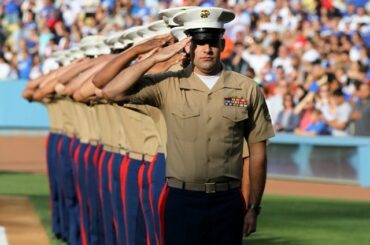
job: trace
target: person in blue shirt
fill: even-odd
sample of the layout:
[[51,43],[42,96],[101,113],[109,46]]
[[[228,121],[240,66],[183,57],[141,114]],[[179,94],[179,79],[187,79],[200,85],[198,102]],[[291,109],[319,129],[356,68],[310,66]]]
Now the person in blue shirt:
[[18,66],[18,78],[21,79],[29,79],[29,77],[32,67],[32,58],[24,49],[20,55],[21,56],[17,64]]
[[297,128],[295,131],[295,133],[299,135],[310,136],[323,135],[328,134],[327,126],[323,120],[322,119],[322,114],[320,110],[316,109],[314,109],[311,114],[311,121],[308,125],[304,130]]

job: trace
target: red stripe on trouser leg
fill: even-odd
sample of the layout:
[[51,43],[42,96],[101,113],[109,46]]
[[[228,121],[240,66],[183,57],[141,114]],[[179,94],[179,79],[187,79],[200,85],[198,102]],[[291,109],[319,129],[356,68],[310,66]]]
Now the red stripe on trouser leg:
[[57,144],[57,148],[58,158],[61,154],[61,151],[62,147],[63,137],[60,137]]
[[109,160],[107,168],[108,174],[108,186],[110,193],[112,193],[113,187],[112,188],[113,183],[111,182],[113,182],[112,177],[112,167],[114,158],[114,154],[111,154],[111,156]]
[[102,145],[98,145],[95,150],[93,158],[93,163],[96,168],[98,168],[99,162],[99,157],[102,155],[100,154],[101,152]]
[[[149,187],[149,199],[151,211],[152,218],[154,223],[154,229],[155,231],[157,230],[156,226],[155,217],[154,211],[155,213],[153,200],[152,185],[152,175],[154,166],[157,159],[157,154],[152,160],[149,167],[147,174],[148,183]],[[159,238],[157,233],[156,231],[155,234],[156,243],[159,244]]]
[[[78,173],[79,161],[79,157],[81,149],[81,145],[79,144],[76,149],[74,153],[73,152],[73,157],[76,171],[75,180],[76,191],[79,208],[80,224],[80,228],[82,241],[82,245],[87,245],[87,243],[86,232],[84,228],[83,211],[82,198],[81,191],[81,187],[78,181]],[[73,145],[71,142],[70,146]]]
[[125,226],[126,244],[129,244],[129,235],[127,225],[128,220],[127,219],[127,211],[126,206],[127,208],[126,201],[126,186],[127,174],[130,161],[130,160],[127,154],[126,154],[122,160],[120,170],[120,177],[121,193],[121,197],[123,209],[123,213],[124,217],[123,216]]
[[91,145],[88,145],[88,146],[84,154],[84,165],[85,172],[84,174],[86,179],[88,177],[86,177],[88,165],[88,159],[90,155],[91,151]]
[[160,224],[161,240],[161,244],[164,245],[165,245],[164,236],[164,216],[166,203],[169,192],[169,189],[166,182],[161,192],[159,200],[158,211],[160,219]]
[[82,241],[82,245],[88,245],[87,240],[87,238],[84,223],[83,214],[82,197],[80,187],[81,186],[77,183],[76,182],[77,188],[77,197],[79,202],[80,212],[80,225]]
[[99,194],[102,207],[105,205],[103,205],[103,201],[102,184],[102,171],[103,161],[105,157],[106,153],[104,150],[103,150],[98,163],[98,167],[99,171],[98,169],[99,181],[98,179],[99,187]]
[[[147,221],[145,217],[145,212],[143,200],[143,182],[144,174],[145,164],[143,163],[140,167],[138,173],[138,177],[139,195],[140,205],[142,210],[145,221],[145,224],[147,224]],[[151,244],[150,243],[149,237],[149,233],[148,228],[146,231],[147,245]]]
[[[81,145],[79,144],[76,149],[73,156],[74,162],[75,164],[76,174],[78,177],[78,170],[79,156],[81,148]],[[76,178],[76,182],[78,179],[79,178]]]

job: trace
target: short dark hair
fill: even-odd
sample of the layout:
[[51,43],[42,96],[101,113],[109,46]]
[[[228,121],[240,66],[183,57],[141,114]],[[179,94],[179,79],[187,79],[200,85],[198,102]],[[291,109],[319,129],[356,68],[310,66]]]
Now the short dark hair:
[[344,95],[344,94],[341,88],[337,88],[339,89],[334,90],[332,94],[333,96],[338,97],[343,97]]

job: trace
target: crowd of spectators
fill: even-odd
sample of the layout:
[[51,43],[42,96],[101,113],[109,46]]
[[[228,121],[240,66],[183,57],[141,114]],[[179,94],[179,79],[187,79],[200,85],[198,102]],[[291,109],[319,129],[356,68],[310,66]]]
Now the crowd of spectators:
[[108,35],[117,31],[156,20],[158,11],[171,7],[190,5],[207,6],[218,6],[231,9],[237,14],[235,20],[227,25],[226,34],[226,48],[222,55],[223,64],[229,68],[253,78],[260,85],[266,97],[272,120],[277,131],[292,132],[303,135],[370,135],[370,128],[366,123],[370,118],[369,90],[370,78],[369,66],[370,36],[370,3],[365,0],[205,0],[87,0],[83,1],[73,0],[1,0],[0,5],[0,79],[34,79],[43,72],[42,62],[56,50],[67,49],[77,44],[84,36],[97,34]]

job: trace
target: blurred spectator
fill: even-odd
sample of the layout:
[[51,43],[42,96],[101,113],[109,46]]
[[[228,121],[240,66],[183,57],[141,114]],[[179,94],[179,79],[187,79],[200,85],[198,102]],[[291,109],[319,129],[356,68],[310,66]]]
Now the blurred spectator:
[[23,20],[23,25],[22,29],[23,31],[23,35],[28,36],[30,31],[32,30],[37,31],[38,27],[36,21],[36,17],[35,13],[30,10],[28,10],[24,13]]
[[5,2],[5,18],[6,22],[8,25],[17,24],[20,22],[20,1],[12,0],[8,0],[6,1]]
[[326,115],[325,122],[329,127],[332,135],[337,136],[345,136],[349,135],[348,125],[349,125],[352,109],[349,103],[345,101],[343,93],[341,89],[336,89],[330,97],[329,107],[328,110],[329,114]]
[[70,29],[70,43],[71,47],[72,47],[79,43],[82,38],[82,33],[78,27],[77,24],[73,24]]
[[22,49],[20,54],[18,56],[18,60],[17,64],[18,70],[18,78],[20,79],[24,79],[28,80],[30,78],[30,74],[32,66],[32,58],[30,54],[28,54],[27,50],[23,49]]
[[327,134],[326,126],[324,121],[322,119],[322,114],[320,110],[316,109],[314,109],[311,114],[310,117],[310,121],[308,125],[303,129],[299,128],[295,129],[295,133],[299,135],[310,136],[323,135]]
[[303,108],[302,112],[300,112],[300,119],[301,117],[298,127],[299,130],[303,131],[308,127],[311,122],[311,119],[312,113],[315,109],[314,105],[314,101],[310,100],[311,101],[307,101]]
[[356,101],[355,99],[356,104],[354,108],[354,110],[351,115],[351,120],[354,121],[354,135],[361,136],[370,136],[370,129],[369,125],[370,115],[370,87],[369,83],[361,83],[358,87],[356,93]]
[[41,10],[40,11],[40,17],[46,20],[46,23],[48,27],[52,30],[54,29],[54,25],[60,20],[61,20],[61,15],[60,11],[54,4],[54,0],[43,0],[43,6]]
[[43,57],[47,56],[47,48],[49,41],[55,37],[56,36],[52,33],[45,20],[41,20],[40,23],[39,44],[39,55]]
[[270,58],[268,55],[266,55],[264,51],[260,45],[256,43],[252,43],[248,49],[244,50],[242,54],[242,58],[253,68],[256,73],[256,74],[260,74],[261,71],[268,62],[269,62]]
[[223,63],[228,69],[232,69],[232,62],[234,46],[234,42],[229,37],[225,37],[225,47],[222,53],[221,54],[221,59]]
[[287,93],[288,91],[288,87],[286,82],[284,81],[279,81],[277,84],[276,89],[275,87],[274,95],[270,96],[267,97],[266,101],[270,114],[273,125],[277,121],[278,113],[283,110],[283,95]]
[[39,47],[38,49],[39,42],[39,38],[36,29],[30,29],[29,31],[28,38],[27,36],[25,40],[26,44],[26,48],[29,54],[33,55],[37,55],[38,53]]
[[243,43],[239,42],[235,42],[232,56],[231,63],[232,70],[244,74],[247,69],[249,66],[247,62],[243,59],[242,58],[242,53],[244,49],[244,47]]
[[78,16],[82,9],[81,8],[79,1],[65,1],[65,4],[61,7],[61,11],[64,24],[68,27],[70,28],[75,22]]
[[40,76],[42,75],[41,65],[39,56],[38,55],[34,55],[32,59],[32,66],[29,77],[31,79],[35,79]]
[[289,56],[289,52],[287,47],[285,45],[281,45],[279,48],[278,54],[277,58],[273,61],[272,65],[276,68],[276,67],[281,66],[283,67],[286,73],[290,73],[293,70],[291,57]]
[[13,79],[17,79],[17,77],[16,73],[13,69],[9,63],[1,53],[0,56],[0,80]]
[[292,95],[288,93],[285,93],[283,97],[283,110],[281,110],[278,114],[276,121],[275,126],[276,131],[281,132],[281,131],[286,132],[292,132],[298,127],[300,119],[298,115],[294,113],[293,108],[294,110],[294,103]]

